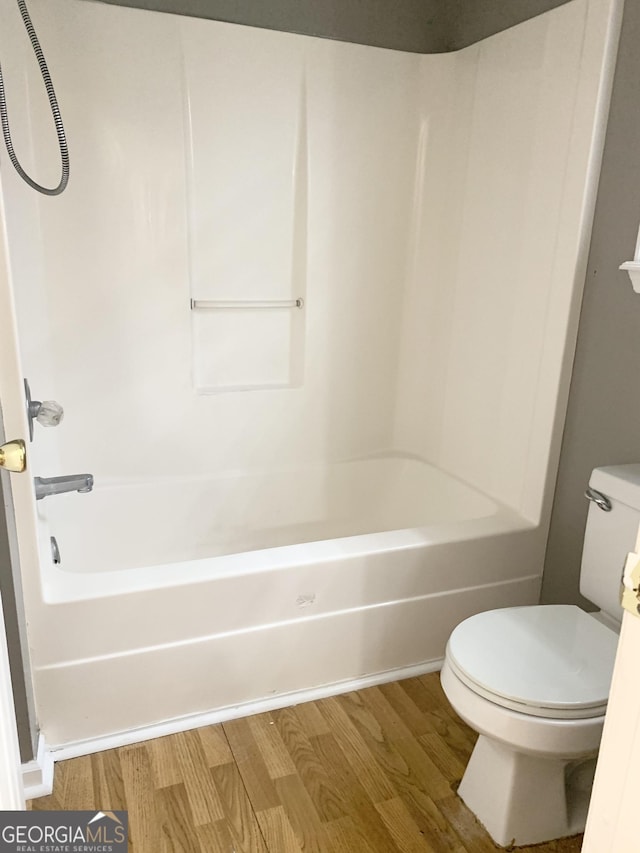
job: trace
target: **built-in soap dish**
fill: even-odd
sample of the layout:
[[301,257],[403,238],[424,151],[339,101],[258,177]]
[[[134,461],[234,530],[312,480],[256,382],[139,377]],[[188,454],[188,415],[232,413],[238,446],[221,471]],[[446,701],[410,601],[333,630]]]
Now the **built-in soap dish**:
[[633,288],[636,293],[640,293],[640,258],[639,260],[629,261],[622,264],[619,268],[628,272]]
[[627,272],[632,283],[633,289],[636,293],[640,293],[640,229],[639,231],[636,246],[634,260],[625,262],[618,268]]

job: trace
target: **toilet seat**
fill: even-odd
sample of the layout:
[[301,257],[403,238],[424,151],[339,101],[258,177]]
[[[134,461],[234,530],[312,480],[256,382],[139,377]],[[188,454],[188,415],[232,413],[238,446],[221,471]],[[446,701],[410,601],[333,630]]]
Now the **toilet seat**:
[[498,705],[530,715],[556,719],[585,719],[605,714],[618,639],[616,633],[574,605],[539,605],[488,611],[473,616],[458,625],[451,635],[446,652],[447,662],[457,677],[474,692]]

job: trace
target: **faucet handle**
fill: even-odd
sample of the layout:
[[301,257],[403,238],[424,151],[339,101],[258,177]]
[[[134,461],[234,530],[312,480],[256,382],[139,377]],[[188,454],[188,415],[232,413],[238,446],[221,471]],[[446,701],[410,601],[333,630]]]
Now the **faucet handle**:
[[57,426],[63,418],[64,411],[61,405],[55,401],[42,401],[32,399],[28,381],[25,377],[24,382],[26,405],[26,412],[28,421],[30,441],[33,441],[34,433],[33,421],[36,420],[45,427]]
[[55,427],[61,422],[64,416],[64,409],[57,401],[43,401],[40,405],[35,419],[42,425],[46,427]]

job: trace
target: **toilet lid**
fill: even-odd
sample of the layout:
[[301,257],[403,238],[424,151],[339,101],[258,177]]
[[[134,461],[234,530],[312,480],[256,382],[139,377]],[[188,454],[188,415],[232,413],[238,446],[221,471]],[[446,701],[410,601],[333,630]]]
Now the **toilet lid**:
[[484,612],[465,620],[452,632],[447,648],[447,660],[458,677],[473,690],[498,704],[530,714],[555,718],[587,718],[605,713],[618,639],[616,633],[573,604],[508,608]]

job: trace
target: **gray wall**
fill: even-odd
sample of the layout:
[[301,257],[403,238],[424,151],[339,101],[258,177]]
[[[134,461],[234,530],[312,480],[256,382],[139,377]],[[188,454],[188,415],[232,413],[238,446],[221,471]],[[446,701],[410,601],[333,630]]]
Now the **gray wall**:
[[459,49],[562,4],[568,0],[430,0],[272,0],[268,3],[263,0],[100,0],[106,3],[212,19],[333,39],[420,53],[440,53]]
[[625,11],[596,209],[572,380],[546,558],[542,598],[545,603],[564,602],[585,603],[578,592],[581,555],[587,508],[583,493],[593,468],[604,465],[640,461],[640,295],[634,294],[627,274],[616,269],[620,263],[633,258],[640,213],[640,5],[637,0],[626,0]]

